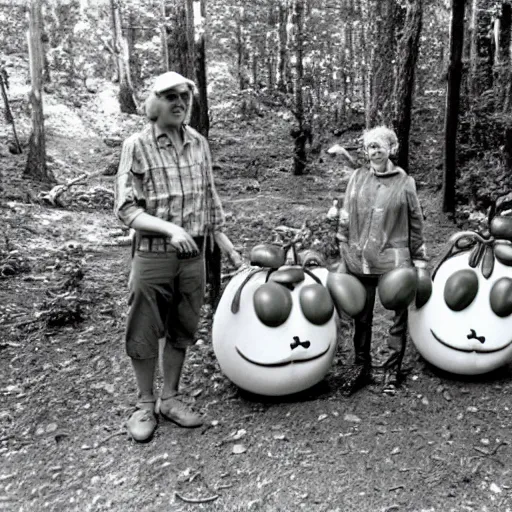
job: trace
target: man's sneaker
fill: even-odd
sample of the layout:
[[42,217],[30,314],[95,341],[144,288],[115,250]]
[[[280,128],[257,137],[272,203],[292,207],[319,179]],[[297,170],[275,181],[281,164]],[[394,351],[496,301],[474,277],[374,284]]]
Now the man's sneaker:
[[161,398],[157,401],[156,408],[156,412],[164,417],[180,426],[189,428],[202,426],[203,422],[200,414],[194,411],[192,407],[185,403],[179,395],[174,395],[166,398]]
[[127,431],[131,438],[138,442],[144,442],[149,441],[152,437],[157,425],[157,421],[154,412],[154,402],[149,403],[138,403],[135,410],[127,421],[126,424]]

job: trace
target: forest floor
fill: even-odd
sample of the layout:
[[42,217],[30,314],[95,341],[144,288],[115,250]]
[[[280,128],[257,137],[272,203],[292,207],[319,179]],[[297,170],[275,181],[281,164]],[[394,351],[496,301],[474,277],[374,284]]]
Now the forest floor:
[[[36,200],[38,192],[50,188],[21,179],[27,153],[11,156],[4,148],[0,155],[1,188],[0,221],[2,236],[0,251],[0,365],[0,510],[17,511],[292,511],[385,512],[512,511],[512,451],[510,440],[512,379],[510,365],[482,378],[459,378],[442,373],[424,362],[410,343],[404,365],[411,370],[403,386],[390,395],[374,384],[346,398],[338,388],[352,356],[350,327],[343,332],[332,368],[323,383],[295,397],[268,400],[241,392],[222,375],[214,355],[207,321],[200,340],[189,352],[182,383],[208,418],[202,429],[186,430],[161,421],[152,442],[140,445],[128,439],[123,426],[136,400],[135,383],[123,344],[130,248],[115,241],[125,235],[110,208],[114,177],[97,176],[66,196],[64,207],[51,207]],[[304,177],[290,175],[292,143],[286,121],[268,109],[251,120],[242,119],[233,108],[213,104],[214,122],[210,136],[219,191],[228,214],[227,232],[246,257],[252,246],[269,238],[277,225],[300,227],[305,219],[322,222],[333,199],[343,192],[349,171],[324,152],[330,143],[354,143],[345,137],[327,139]],[[112,85],[103,90],[68,100],[55,93],[46,95],[47,148],[54,173],[60,182],[101,169],[118,149],[105,144],[128,135],[144,122],[140,117],[121,115],[111,105]],[[422,120],[416,115],[412,145],[412,168],[426,216],[426,236],[433,265],[456,226],[440,212],[440,181],[441,141],[439,115],[423,106]],[[389,315],[379,309],[375,322],[373,355],[379,360]],[[20,134],[28,134],[28,116],[19,123]]]

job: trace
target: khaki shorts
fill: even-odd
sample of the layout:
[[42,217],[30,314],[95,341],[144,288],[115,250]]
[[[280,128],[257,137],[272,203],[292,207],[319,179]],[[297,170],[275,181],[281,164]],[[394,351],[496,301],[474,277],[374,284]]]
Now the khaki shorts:
[[178,259],[176,252],[147,252],[137,251],[132,261],[130,285],[129,311],[126,330],[126,352],[132,359],[149,359],[158,357],[158,340],[163,337],[175,348],[186,348],[194,343],[194,335],[198,324],[201,307],[204,301],[205,278],[204,273],[204,261],[202,255],[188,259]]

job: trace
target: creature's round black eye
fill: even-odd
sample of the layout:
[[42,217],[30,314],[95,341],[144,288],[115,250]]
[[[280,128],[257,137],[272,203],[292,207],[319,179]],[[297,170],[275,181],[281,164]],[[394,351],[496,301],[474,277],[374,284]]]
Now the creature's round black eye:
[[491,308],[496,315],[503,318],[509,316],[512,312],[512,279],[504,277],[497,280],[493,286],[490,293],[490,302]]
[[329,321],[333,314],[334,310],[334,305],[328,290],[323,286],[317,283],[314,283],[303,287],[300,291],[299,297],[301,308],[305,317],[312,323],[316,325],[322,325]]
[[507,266],[512,266],[512,246],[509,244],[500,243],[496,243],[494,247],[494,253],[498,261]]
[[253,300],[255,310],[258,317],[263,323],[269,327],[277,327],[285,322],[291,311],[293,303],[292,297],[290,291],[282,285],[274,282],[268,282],[259,287],[254,293]]
[[449,308],[454,311],[462,311],[472,303],[478,292],[478,277],[474,271],[470,269],[462,269],[451,275],[446,282],[444,292],[444,299]]

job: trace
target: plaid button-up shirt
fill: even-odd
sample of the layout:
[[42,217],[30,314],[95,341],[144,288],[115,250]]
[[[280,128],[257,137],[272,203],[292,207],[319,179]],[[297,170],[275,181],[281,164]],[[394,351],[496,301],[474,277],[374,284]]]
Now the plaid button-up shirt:
[[192,236],[202,236],[210,229],[219,230],[225,222],[225,216],[213,180],[211,155],[206,139],[187,125],[183,129],[184,145],[179,155],[169,137],[151,122],[145,129],[126,139],[123,145],[120,163],[116,179],[116,191],[115,212],[122,222],[130,226],[136,217],[144,212],[180,226]]

